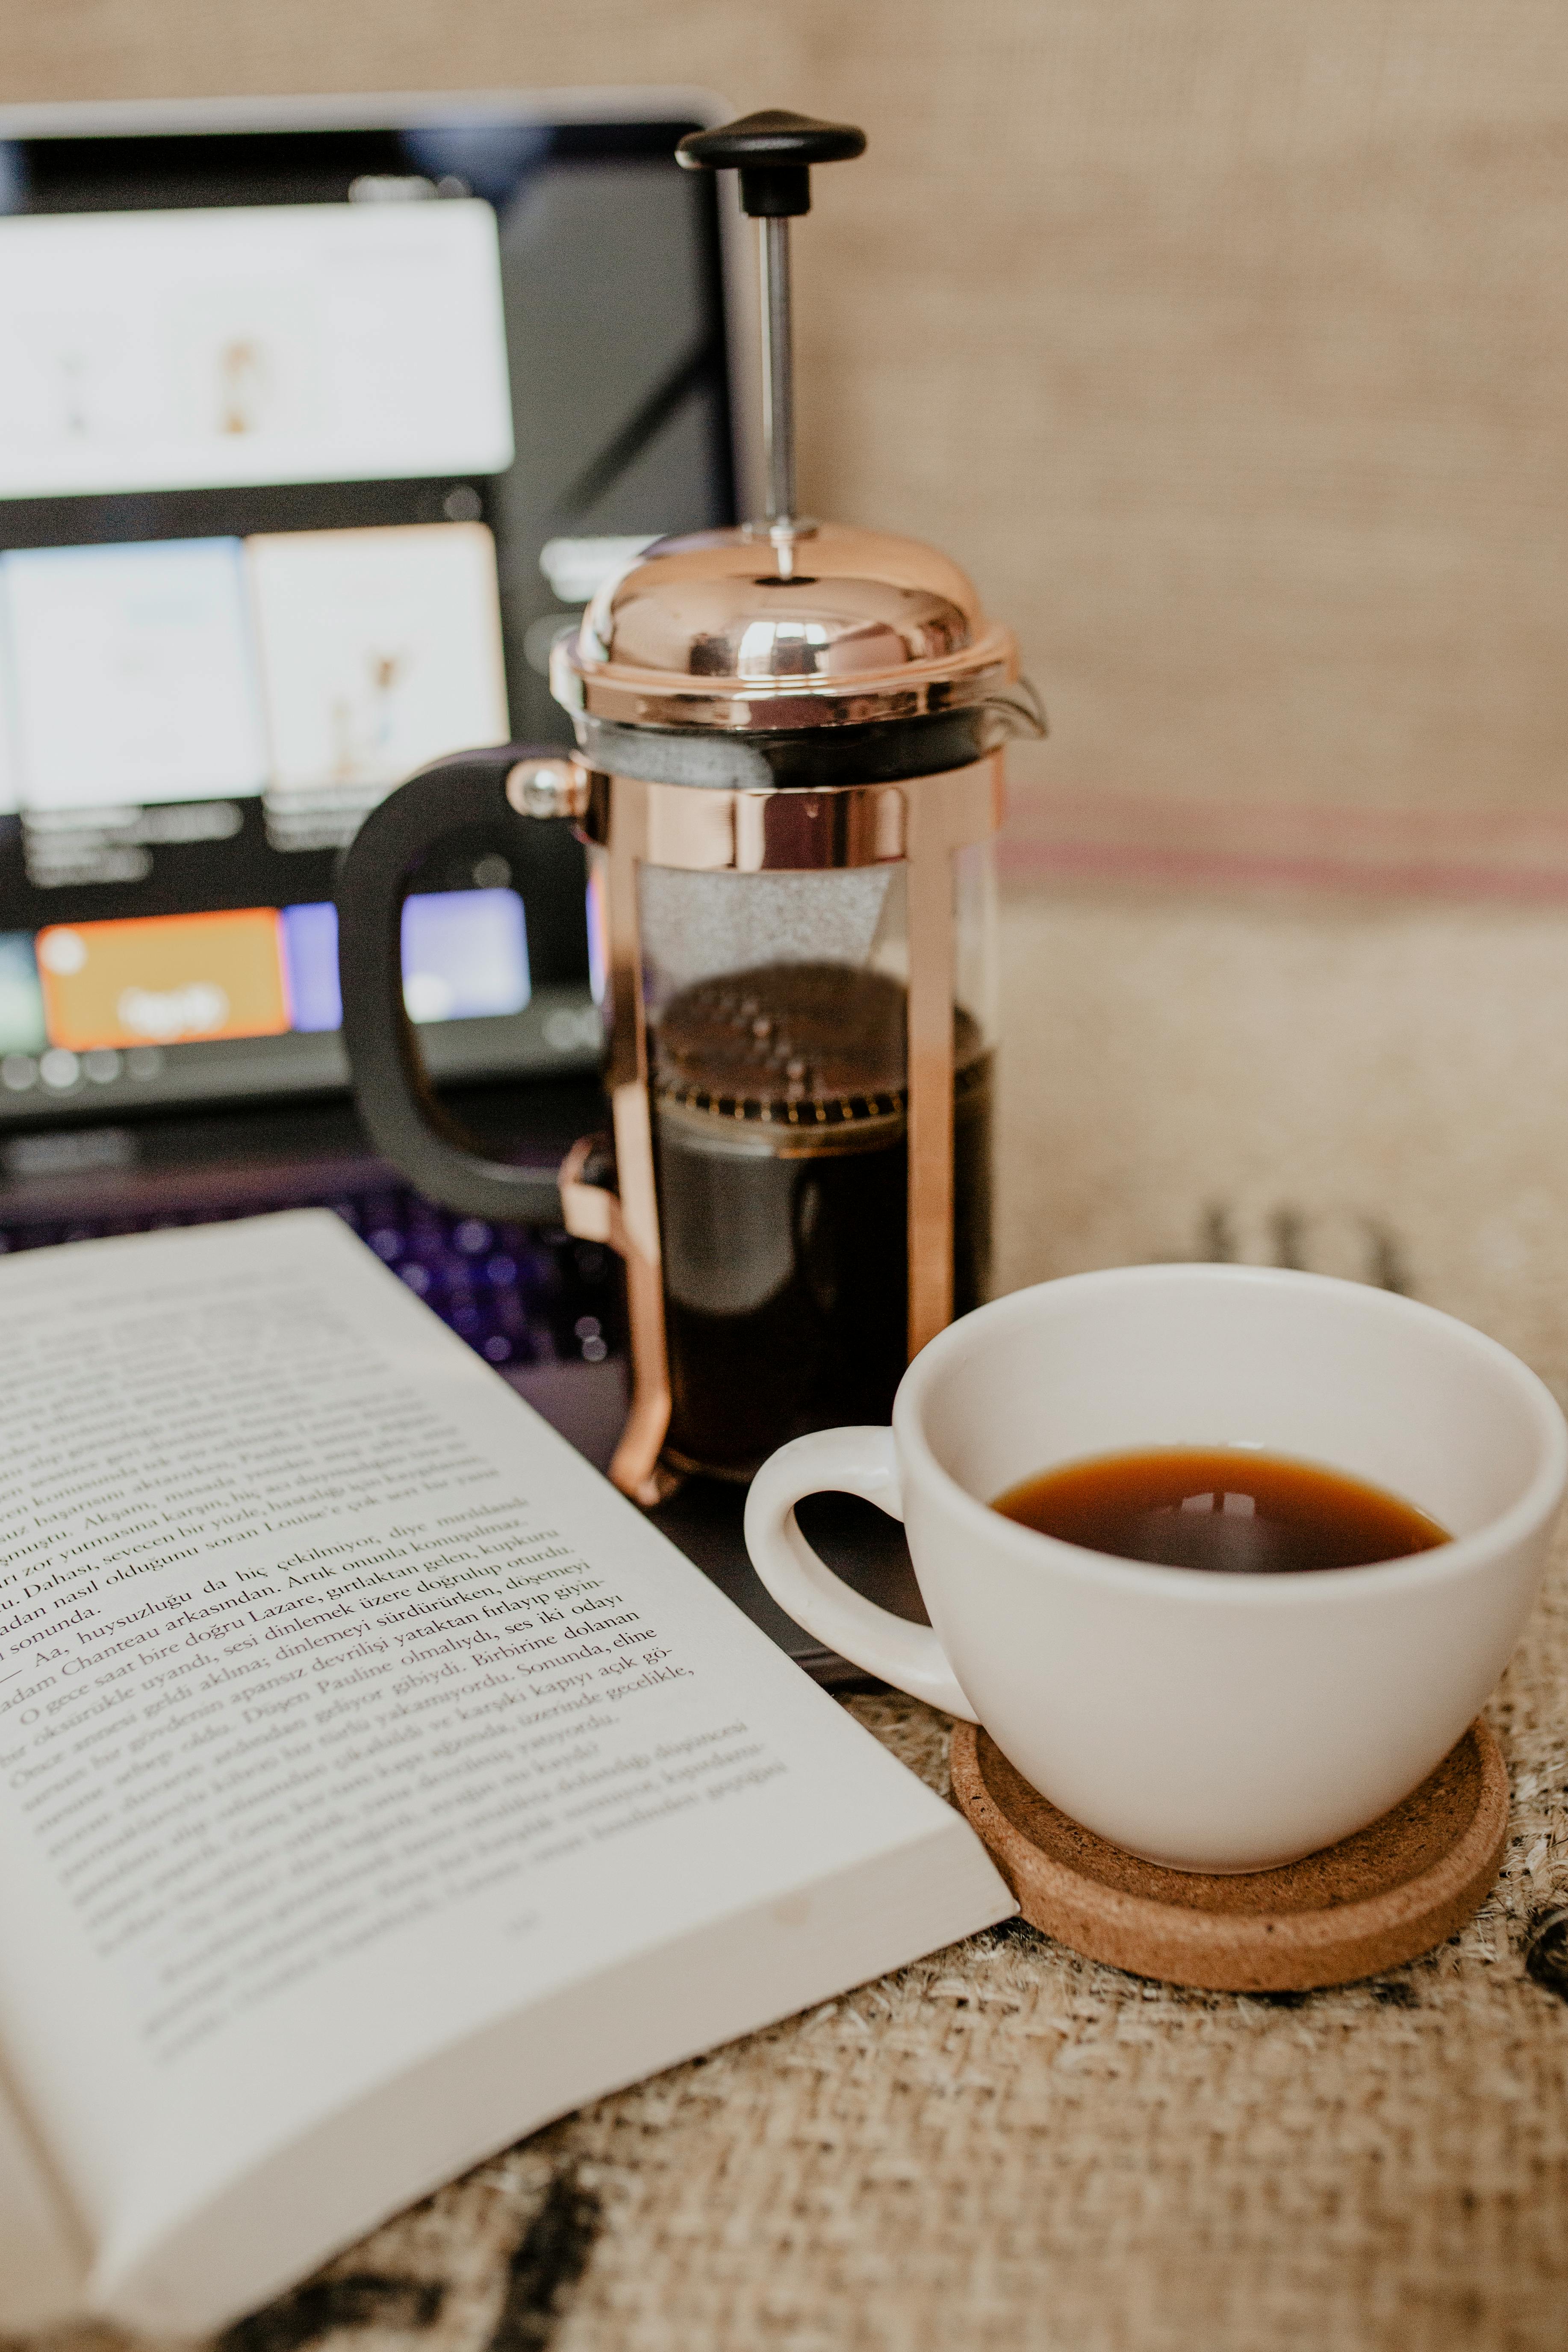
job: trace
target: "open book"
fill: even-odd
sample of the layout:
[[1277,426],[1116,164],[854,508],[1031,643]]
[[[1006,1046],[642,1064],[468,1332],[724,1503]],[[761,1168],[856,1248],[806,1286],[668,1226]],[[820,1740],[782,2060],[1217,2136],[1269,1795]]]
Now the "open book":
[[152,2331],[204,2332],[256,2305],[392,2212],[528,2130],[612,2088],[820,2000],[1011,1913],[1014,1902],[967,1825],[867,1737],[326,1212],[42,1250],[0,1267],[0,2329],[84,2310]]

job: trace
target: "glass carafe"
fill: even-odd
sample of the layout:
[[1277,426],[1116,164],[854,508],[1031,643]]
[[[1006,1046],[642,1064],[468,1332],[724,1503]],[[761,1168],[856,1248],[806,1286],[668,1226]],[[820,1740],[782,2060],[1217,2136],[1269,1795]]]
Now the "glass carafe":
[[[625,1261],[633,1385],[629,1420],[611,1473],[627,1492],[652,1502],[673,1475],[743,1479],[788,1437],[827,1423],[883,1421],[908,1357],[985,1293],[988,1269],[991,1065],[996,1026],[992,845],[1002,803],[1002,742],[1041,723],[1017,683],[1016,647],[959,569],[928,546],[796,515],[789,384],[788,218],[809,209],[808,165],[860,152],[859,131],[770,112],[683,142],[685,163],[741,171],[743,206],[761,223],[768,496],[765,519],[731,530],[663,541],[597,595],[552,659],[552,688],[572,720],[576,751],[479,752],[414,779],[371,816],[348,856],[340,898],[345,1033],[362,1116],[382,1150],[436,1199],[482,1216],[561,1217],[571,1233],[612,1244]],[[612,1148],[585,1138],[560,1169],[558,1196],[459,1134],[423,1086],[397,985],[396,906],[423,857],[459,824],[492,823],[506,806],[517,813],[518,863],[540,822],[571,822],[589,848]]]

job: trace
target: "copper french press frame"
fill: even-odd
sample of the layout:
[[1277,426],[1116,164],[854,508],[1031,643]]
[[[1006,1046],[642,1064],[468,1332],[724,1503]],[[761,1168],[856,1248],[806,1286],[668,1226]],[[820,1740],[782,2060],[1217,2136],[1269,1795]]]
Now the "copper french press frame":
[[1002,820],[1002,754],[993,750],[961,768],[904,781],[797,790],[696,788],[593,771],[567,757],[520,761],[507,775],[507,798],[518,814],[573,817],[584,840],[605,854],[605,929],[610,944],[604,1004],[609,1047],[605,1075],[618,1172],[614,1192],[585,1180],[591,1142],[576,1145],[559,1171],[563,1223],[570,1234],[612,1247],[625,1263],[633,1391],[627,1421],[609,1470],[614,1484],[642,1504],[657,1502],[666,1486],[658,1465],[672,1412],[653,1143],[649,1020],[643,987],[638,878],[642,865],[703,872],[810,872],[903,863],[907,892],[908,1350],[911,1357],[952,1319],[954,1230],[954,1013],[956,998],[955,853],[992,840]]
[[[676,159],[688,169],[738,172],[742,209],[758,223],[767,496],[762,520],[658,542],[628,573],[604,584],[550,660],[551,688],[578,736],[574,752],[478,751],[422,772],[371,815],[348,855],[339,900],[345,1035],[365,1124],[387,1156],[432,1195],[476,1214],[554,1219],[578,1238],[613,1248],[625,1262],[632,1383],[630,1412],[610,1469],[615,1484],[644,1505],[663,1498],[672,1399],[655,1149],[655,1084],[640,906],[640,869],[763,875],[901,865],[905,872],[906,1340],[911,1356],[946,1326],[954,1306],[957,851],[989,844],[1001,820],[1003,740],[1044,730],[1037,705],[1019,690],[1012,634],[986,616],[972,582],[943,555],[919,543],[796,514],[790,342],[789,221],[810,210],[810,167],[858,156],[866,142],[860,130],[772,110],[681,140]],[[402,1004],[397,949],[399,895],[431,846],[457,824],[488,820],[498,779],[520,816],[571,821],[600,863],[610,1107],[617,1173],[606,1188],[600,1137],[575,1145],[552,1184],[466,1137],[430,1091]],[[734,1107],[747,1118],[835,1130],[849,1105],[785,1100]]]

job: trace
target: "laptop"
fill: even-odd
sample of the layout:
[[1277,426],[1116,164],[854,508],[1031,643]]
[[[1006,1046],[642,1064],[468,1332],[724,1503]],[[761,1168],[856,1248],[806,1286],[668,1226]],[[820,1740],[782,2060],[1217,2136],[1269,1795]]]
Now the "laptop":
[[[607,1461],[625,1407],[624,1321],[617,1263],[558,1229],[496,1228],[422,1200],[373,1156],[353,1116],[340,1037],[333,888],[337,857],[371,806],[427,761],[476,744],[571,740],[546,683],[549,646],[600,584],[656,536],[732,522],[737,513],[726,236],[715,177],[676,169],[675,141],[724,111],[693,92],[644,92],[6,109],[0,117],[0,1250],[318,1202],[334,1207],[422,1297],[593,1460]],[[600,1026],[589,982],[581,851],[551,828],[551,866],[521,896],[502,837],[455,836],[404,909],[403,985],[429,1068],[466,1121],[544,1168],[602,1120]],[[736,1494],[687,1487],[660,1515],[670,1535],[821,1679],[852,1675],[776,1610],[746,1563]],[[907,1606],[911,1583],[898,1531],[864,1507],[818,1502],[819,1532],[874,1596]]]

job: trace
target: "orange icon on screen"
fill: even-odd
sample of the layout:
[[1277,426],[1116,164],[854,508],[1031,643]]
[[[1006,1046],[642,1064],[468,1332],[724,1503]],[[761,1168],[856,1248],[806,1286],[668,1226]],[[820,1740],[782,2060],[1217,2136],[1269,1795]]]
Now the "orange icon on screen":
[[39,932],[35,944],[48,1035],[54,1045],[78,1051],[277,1034],[289,1030],[277,912],[269,908],[53,926]]

